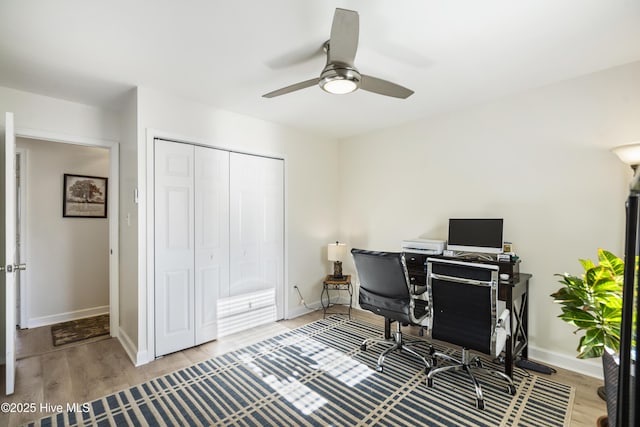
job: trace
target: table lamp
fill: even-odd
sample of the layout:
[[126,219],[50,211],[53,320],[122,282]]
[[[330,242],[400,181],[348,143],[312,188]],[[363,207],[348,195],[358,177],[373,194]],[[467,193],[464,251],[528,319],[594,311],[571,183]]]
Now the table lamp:
[[344,258],[346,251],[346,246],[344,243],[340,243],[337,241],[334,243],[328,244],[328,251],[327,249],[328,256],[328,260],[334,262],[334,271],[332,279],[337,280],[345,279],[342,273],[342,259]]

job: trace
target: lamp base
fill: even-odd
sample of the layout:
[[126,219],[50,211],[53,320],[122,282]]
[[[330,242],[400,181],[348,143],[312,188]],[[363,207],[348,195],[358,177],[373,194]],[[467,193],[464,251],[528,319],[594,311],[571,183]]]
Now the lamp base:
[[340,261],[334,261],[334,272],[332,278],[334,280],[341,280],[345,278],[342,273],[342,262]]

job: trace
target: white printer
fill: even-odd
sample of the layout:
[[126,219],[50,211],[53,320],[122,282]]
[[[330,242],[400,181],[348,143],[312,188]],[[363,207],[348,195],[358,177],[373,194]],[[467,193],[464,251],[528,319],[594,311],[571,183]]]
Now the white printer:
[[418,253],[428,255],[437,255],[442,254],[445,247],[446,241],[442,240],[420,239],[414,239],[410,240],[402,240],[402,251],[407,252]]

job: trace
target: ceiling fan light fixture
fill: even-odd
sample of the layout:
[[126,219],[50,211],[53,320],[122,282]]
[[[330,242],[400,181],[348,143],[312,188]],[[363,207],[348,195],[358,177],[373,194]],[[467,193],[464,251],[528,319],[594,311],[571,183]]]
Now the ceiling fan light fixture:
[[334,94],[345,94],[350,93],[358,89],[361,77],[358,71],[353,68],[335,68],[331,65],[325,69],[321,75],[319,82],[320,87],[326,92]]
[[327,92],[334,94],[345,94],[350,93],[356,90],[358,86],[356,82],[352,80],[345,78],[335,78],[333,79],[325,80],[321,82],[321,88]]

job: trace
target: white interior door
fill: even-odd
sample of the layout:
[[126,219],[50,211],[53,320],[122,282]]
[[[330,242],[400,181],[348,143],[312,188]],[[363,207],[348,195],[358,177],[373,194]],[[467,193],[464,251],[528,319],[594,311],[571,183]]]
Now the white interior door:
[[217,302],[220,297],[228,296],[229,270],[229,151],[195,146],[195,339],[197,345],[217,338]]
[[22,269],[24,266],[15,265],[16,243],[16,220],[15,145],[14,120],[12,113],[5,113],[5,129],[3,136],[2,152],[4,169],[4,185],[2,185],[2,201],[3,205],[0,209],[4,218],[2,229],[2,236],[4,243],[1,250],[0,267],[3,271],[0,274],[0,285],[3,289],[2,314],[4,321],[3,333],[4,337],[4,350],[3,354],[5,363],[6,395],[14,393],[15,379],[15,345],[16,323],[16,303],[15,274],[16,268]]
[[158,140],[155,143],[155,210],[155,351],[158,356],[184,349],[195,345],[194,309],[195,305],[194,280],[194,146]]
[[235,296],[251,292],[274,289],[277,308],[277,318],[283,318],[284,230],[284,190],[283,177],[284,171],[283,160],[236,153],[230,153],[230,254],[231,258],[230,279],[230,295]]

